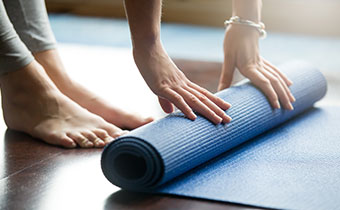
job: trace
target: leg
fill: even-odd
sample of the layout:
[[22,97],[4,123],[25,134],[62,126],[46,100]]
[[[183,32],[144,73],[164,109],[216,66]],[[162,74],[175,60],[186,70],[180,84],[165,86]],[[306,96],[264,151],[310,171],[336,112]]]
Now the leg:
[[94,94],[68,76],[66,71],[56,49],[55,40],[49,24],[46,10],[44,4],[44,0],[4,0],[8,10],[16,10],[20,8],[21,12],[11,13],[10,17],[19,35],[31,51],[36,59],[44,68],[49,76],[61,92],[83,107],[91,112],[100,116],[109,122],[121,128],[128,129],[133,129],[152,121],[152,118],[142,118],[133,114],[124,111],[109,104],[103,99]]
[[7,16],[5,8],[2,1],[0,1],[0,81],[3,113],[6,124],[11,129],[25,132],[33,136],[41,139],[51,144],[60,145],[67,147],[74,147],[78,144],[82,147],[102,147],[113,138],[108,136],[117,137],[124,132],[113,125],[106,122],[98,116],[87,111],[62,94],[56,87],[47,75],[44,70],[33,58],[30,52],[22,42],[13,28],[11,23]]
[[1,66],[0,72],[0,76],[6,73],[17,70],[28,64],[33,61],[33,57],[30,52],[25,45],[21,41],[19,37],[15,31],[8,17],[2,0],[0,0],[0,68]]

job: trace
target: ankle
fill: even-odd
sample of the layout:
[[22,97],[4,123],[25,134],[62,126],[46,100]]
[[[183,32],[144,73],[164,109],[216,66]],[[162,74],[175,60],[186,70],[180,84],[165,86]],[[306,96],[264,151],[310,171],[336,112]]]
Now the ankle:
[[2,94],[10,96],[15,95],[20,95],[27,94],[32,95],[41,94],[42,92],[46,92],[46,90],[51,90],[55,88],[53,84],[45,73],[43,68],[35,61],[34,61],[29,64],[21,69],[13,72],[8,73],[0,77],[0,81],[1,89]]
[[54,50],[49,50],[36,53],[33,54],[35,58],[44,69],[47,74],[56,86],[61,92],[68,92],[70,88],[75,85],[73,81],[69,76],[67,73],[63,64],[57,50],[53,49]]

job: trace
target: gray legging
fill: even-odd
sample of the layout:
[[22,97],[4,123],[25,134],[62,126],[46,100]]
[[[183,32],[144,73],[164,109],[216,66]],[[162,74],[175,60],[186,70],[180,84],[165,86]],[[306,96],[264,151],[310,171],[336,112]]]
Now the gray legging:
[[34,59],[31,53],[34,53],[56,48],[56,42],[49,23],[44,0],[0,0],[0,75],[9,72],[17,70],[30,63]]

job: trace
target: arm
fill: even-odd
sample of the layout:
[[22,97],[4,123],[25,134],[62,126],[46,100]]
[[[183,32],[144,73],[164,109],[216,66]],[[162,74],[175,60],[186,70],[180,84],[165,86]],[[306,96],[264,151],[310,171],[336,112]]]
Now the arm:
[[229,109],[230,105],[201,87],[189,81],[181,71],[177,67],[166,53],[162,45],[160,38],[160,27],[161,5],[161,0],[125,0],[125,6],[130,28],[133,46],[133,53],[136,64],[142,76],[152,91],[158,96],[160,104],[164,111],[168,113],[173,112],[173,104],[177,107],[190,119],[194,120],[196,116],[193,111],[197,112],[204,116],[216,124],[223,122],[228,123],[231,119],[227,116],[223,110]]
[[[295,102],[295,99],[288,88],[292,83],[279,69],[260,56],[258,43],[259,39],[259,34],[256,29],[248,26],[238,25],[235,24],[228,27],[226,31],[224,43],[224,62],[220,79],[219,90],[227,88],[231,85],[233,74],[236,67],[239,70],[241,74],[248,78],[263,91],[274,108],[280,108],[280,101],[283,107],[289,110],[293,109],[291,102]],[[262,0],[233,0],[233,16],[238,16],[242,19],[249,20],[258,23],[261,21],[261,16]]]

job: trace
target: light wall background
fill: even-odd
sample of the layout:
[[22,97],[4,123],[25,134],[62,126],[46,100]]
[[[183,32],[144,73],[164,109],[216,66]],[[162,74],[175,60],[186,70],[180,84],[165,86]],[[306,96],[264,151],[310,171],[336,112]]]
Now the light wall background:
[[[283,32],[301,34],[329,36],[336,37],[340,37],[340,0],[263,0],[263,4],[262,19],[268,30],[276,32]],[[163,21],[168,22],[186,23],[209,26],[223,27],[223,21],[231,16],[231,0],[164,0],[163,7]],[[48,10],[52,12],[64,12],[81,15],[86,15],[108,17],[119,17],[124,18],[125,16],[123,4],[123,0],[46,0]]]

